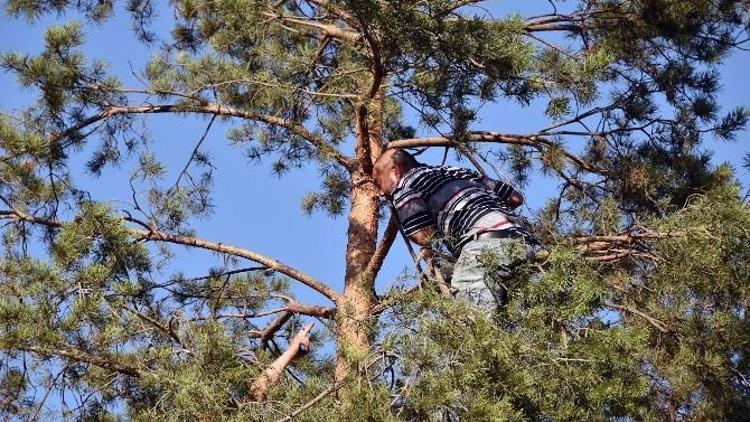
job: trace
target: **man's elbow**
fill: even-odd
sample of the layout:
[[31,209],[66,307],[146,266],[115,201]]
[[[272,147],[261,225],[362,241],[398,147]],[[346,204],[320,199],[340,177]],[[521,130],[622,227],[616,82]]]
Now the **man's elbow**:
[[519,192],[513,192],[509,198],[508,199],[508,205],[512,208],[516,208],[520,206],[524,203],[524,199],[523,195]]
[[436,229],[432,227],[428,227],[418,231],[418,232],[414,233],[409,236],[410,240],[417,244],[421,246],[429,246],[434,239],[437,233]]

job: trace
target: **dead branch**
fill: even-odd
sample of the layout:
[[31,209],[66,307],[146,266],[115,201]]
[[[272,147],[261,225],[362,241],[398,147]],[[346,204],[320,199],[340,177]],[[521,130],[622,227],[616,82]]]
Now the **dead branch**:
[[629,313],[640,317],[644,319],[648,322],[659,331],[663,333],[666,333],[670,331],[667,324],[647,314],[632,307],[617,304],[613,303],[605,303],[608,307]]
[[431,273],[435,280],[439,291],[444,298],[451,299],[453,298],[453,296],[448,285],[441,272],[440,268],[435,265],[431,259],[427,259],[428,271]]
[[328,37],[353,44],[359,41],[359,34],[355,31],[333,25],[320,23],[316,21],[298,17],[284,16],[271,12],[264,12],[263,15],[267,17],[272,18],[284,23],[289,23],[301,26],[317,29],[321,31]]
[[584,23],[586,19],[592,16],[596,11],[591,12],[578,13],[571,15],[553,14],[531,19],[526,22],[525,31],[530,32],[561,31],[581,32],[586,28]]
[[355,18],[346,11],[328,1],[324,0],[307,0],[307,2],[314,4],[326,10],[339,18],[343,21],[347,23],[352,29],[357,28],[359,25]]
[[294,337],[290,342],[288,349],[272,363],[259,377],[255,379],[251,385],[249,395],[249,399],[259,402],[265,401],[268,391],[278,380],[280,376],[291,362],[294,359],[301,353],[305,353],[309,347],[309,334],[314,324],[310,323],[304,326]]
[[631,256],[649,258],[656,261],[657,257],[653,253],[649,252],[648,242],[663,238],[665,234],[653,232],[645,232],[641,233],[626,233],[615,235],[601,235],[579,236],[572,238],[578,249],[588,260],[596,262],[610,262],[619,260]]
[[294,300],[289,300],[283,310],[288,312],[329,319],[334,319],[337,311],[336,308],[308,305],[302,304]]
[[277,422],[287,422],[292,420],[297,416],[316,404],[323,399],[332,393],[336,391],[344,385],[343,383],[335,383],[303,405],[286,417],[278,420]]
[[448,9],[448,13],[452,13],[456,11],[456,10],[465,6],[466,6],[485,1],[486,0],[458,0],[456,1],[455,1],[451,4],[450,5]]
[[565,23],[561,23],[559,24],[531,24],[527,25],[524,29],[528,32],[540,32],[561,31],[578,32],[582,32],[585,28],[585,26],[581,24]]
[[635,234],[625,233],[627,234],[611,235],[600,235],[578,236],[574,238],[575,243],[582,245],[601,242],[616,243],[633,243],[640,240],[653,240],[662,238],[666,235],[659,233],[653,233]]

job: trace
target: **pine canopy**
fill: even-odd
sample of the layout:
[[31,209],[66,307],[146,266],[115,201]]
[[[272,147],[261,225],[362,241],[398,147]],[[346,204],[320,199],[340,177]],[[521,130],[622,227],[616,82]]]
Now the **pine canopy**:
[[[745,108],[723,110],[718,102],[721,66],[730,53],[744,51],[750,39],[750,3],[746,0],[550,0],[542,15],[495,13],[493,2],[472,0],[177,0],[161,6],[148,1],[5,0],[5,14],[33,22],[55,14],[71,18],[46,30],[44,48],[37,53],[0,51],[0,67],[36,98],[26,109],[0,112],[0,414],[10,419],[181,420],[553,420],[745,420],[750,414],[750,212],[744,187],[730,166],[712,162],[705,140],[734,142],[750,116]],[[453,156],[507,169],[521,184],[538,175],[556,191],[528,220],[546,249],[538,261],[521,268],[509,287],[509,302],[497,316],[478,315],[414,276],[377,293],[374,286],[397,234],[397,224],[381,204],[372,178],[373,162],[386,147],[453,150]],[[204,142],[213,124],[221,124],[237,152],[256,162],[271,162],[273,172],[293,179],[292,169],[315,169],[320,181],[301,201],[304,211],[347,216],[346,252],[340,289],[274,257],[201,235],[202,224],[229,205],[214,201],[214,178],[220,167]],[[104,61],[85,54],[86,37],[116,14],[132,19],[132,35],[154,54],[145,67],[132,70],[140,84],[131,86]],[[154,151],[147,126],[157,115],[177,115],[207,123],[186,164],[170,179],[165,158]],[[486,104],[525,107],[545,103],[545,125],[526,133],[510,133],[500,120],[492,131],[476,130],[478,116]],[[215,253],[217,264],[200,275],[184,275],[179,247]],[[92,196],[90,187],[104,174],[114,174],[133,197],[127,202]],[[307,304],[295,295],[301,285],[313,290],[321,301]],[[310,354],[294,355],[310,328],[314,321]],[[168,16],[170,33],[162,34],[160,16]],[[86,178],[71,170],[85,162]]]

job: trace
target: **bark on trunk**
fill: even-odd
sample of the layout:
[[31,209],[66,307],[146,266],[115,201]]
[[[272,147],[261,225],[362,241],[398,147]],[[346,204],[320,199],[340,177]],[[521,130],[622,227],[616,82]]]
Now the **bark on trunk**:
[[355,154],[357,169],[351,172],[351,206],[348,219],[348,232],[344,291],[337,304],[337,361],[335,373],[335,381],[340,384],[351,372],[353,363],[365,357],[372,343],[374,323],[373,310],[375,303],[374,278],[368,270],[368,265],[376,249],[379,213],[378,192],[372,178],[373,149],[377,149],[376,154],[380,153],[382,130],[381,112],[377,112],[372,122],[368,122],[368,111],[366,105],[360,105],[355,114],[356,141]]
[[377,192],[372,183],[364,182],[359,177],[353,177],[353,187],[351,209],[349,215],[348,241],[347,245],[345,285],[343,295],[337,306],[337,362],[335,376],[336,382],[341,382],[351,371],[351,362],[363,357],[371,345],[374,325],[372,314],[375,298],[373,278],[368,275],[367,268],[370,259],[375,252],[377,236],[378,206]]

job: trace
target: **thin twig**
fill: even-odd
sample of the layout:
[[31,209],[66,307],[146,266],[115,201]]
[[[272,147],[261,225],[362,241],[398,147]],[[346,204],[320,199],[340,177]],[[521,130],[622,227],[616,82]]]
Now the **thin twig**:
[[174,184],[170,190],[173,190],[177,188],[182,178],[188,171],[190,165],[195,158],[198,152],[200,147],[205,140],[214,122],[218,115],[214,114],[211,118],[203,134],[200,139],[195,146],[187,162],[182,170],[179,174]]
[[335,383],[319,394],[311,400],[301,406],[296,410],[287,416],[283,418],[276,421],[277,422],[286,422],[290,421],[294,418],[319,402],[332,393],[336,391],[341,388],[345,384],[341,383]]

